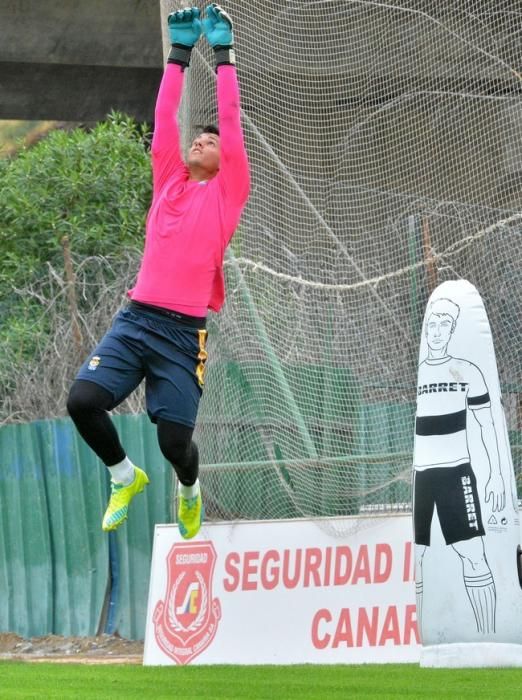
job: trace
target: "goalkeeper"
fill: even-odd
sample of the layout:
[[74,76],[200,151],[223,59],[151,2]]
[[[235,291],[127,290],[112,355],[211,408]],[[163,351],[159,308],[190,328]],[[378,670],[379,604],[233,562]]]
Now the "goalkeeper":
[[[192,437],[204,381],[207,332],[205,328],[208,309],[218,312],[224,301],[223,257],[247,200],[250,187],[249,169],[240,122],[239,88],[236,74],[232,20],[222,8],[212,3],[201,20],[199,9],[193,7],[171,13],[167,19],[171,48],[157,98],[152,149],[153,197],[146,224],[145,247],[135,287],[128,292],[130,303],[118,313],[111,328],[80,369],[68,396],[67,409],[81,435],[108,468],[111,479],[111,497],[101,525],[104,531],[115,530],[127,517],[130,501],[150,482],[146,473],[129,461],[108,412],[118,406],[145,378],[147,412],[156,425],[159,447],[178,477],[178,527],[185,540],[196,536],[204,516],[198,476],[198,449]],[[206,126],[193,141],[185,163],[181,156],[177,114],[183,88],[184,72],[190,64],[191,52],[202,32],[214,51],[217,77],[218,127]]]

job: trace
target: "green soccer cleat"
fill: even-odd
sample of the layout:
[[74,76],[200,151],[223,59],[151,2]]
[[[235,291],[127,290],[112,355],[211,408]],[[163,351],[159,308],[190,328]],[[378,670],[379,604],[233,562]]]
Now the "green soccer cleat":
[[119,483],[111,482],[111,496],[102,523],[102,527],[103,531],[109,531],[117,529],[127,518],[129,505],[134,496],[143,491],[144,487],[149,483],[149,479],[146,473],[137,467],[134,467],[135,473],[135,477],[133,482],[126,486]]
[[186,498],[178,493],[178,526],[181,536],[185,539],[190,539],[197,535],[200,529],[204,516],[204,509],[202,503],[201,493],[192,498]]

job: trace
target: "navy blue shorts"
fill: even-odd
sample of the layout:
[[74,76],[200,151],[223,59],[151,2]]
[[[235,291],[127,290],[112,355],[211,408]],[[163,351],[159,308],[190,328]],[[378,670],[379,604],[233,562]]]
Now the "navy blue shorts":
[[77,379],[92,381],[102,386],[112,394],[114,403],[110,408],[114,408],[130,395],[144,378],[146,383],[146,405],[149,416],[154,423],[160,418],[194,427],[204,382],[205,365],[207,357],[206,345],[207,331],[203,328],[193,327],[152,309],[136,308],[132,305],[118,312],[111,328],[79,370]]

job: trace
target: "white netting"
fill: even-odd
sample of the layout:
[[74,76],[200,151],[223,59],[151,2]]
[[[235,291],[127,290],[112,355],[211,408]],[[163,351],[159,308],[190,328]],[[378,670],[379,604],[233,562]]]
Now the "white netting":
[[[522,360],[521,340],[522,114],[520,63],[522,16],[513,3],[414,1],[393,3],[335,0],[291,2],[229,0],[225,6],[234,19],[245,131],[253,176],[252,194],[226,261],[228,297],[223,313],[212,322],[208,382],[198,426],[210,514],[220,517],[274,517],[355,513],[370,506],[400,507],[409,501],[418,346],[424,308],[432,288],[442,280],[464,277],[476,285],[484,299],[492,324],[516,467],[520,471]],[[210,49],[201,41],[193,55],[181,115],[187,142],[195,127],[215,120],[215,77]]]
[[[234,18],[245,130],[253,178],[252,194],[226,259],[227,301],[221,314],[211,317],[207,385],[197,427],[207,512],[213,518],[263,518],[349,514],[374,507],[403,508],[409,504],[418,350],[424,307],[433,286],[447,279],[468,278],[481,292],[491,321],[519,489],[522,466],[522,296],[522,81],[520,77],[522,14],[512,11],[513,3],[413,1],[392,4],[344,0],[289,2],[229,0],[225,5]],[[15,389],[3,393],[2,415],[11,421],[60,414],[79,360],[106,329],[135,274],[138,258],[87,259],[75,267],[78,306],[77,339],[68,301],[69,284],[63,273],[49,268],[50,290],[41,336],[34,332],[30,342],[39,347],[39,361],[5,373]],[[180,115],[186,143],[198,126],[215,120],[215,76],[211,51],[202,41],[193,54]],[[143,412],[143,389],[120,409]],[[47,327],[56,330],[52,343],[47,343]],[[39,288],[22,292],[40,299]]]

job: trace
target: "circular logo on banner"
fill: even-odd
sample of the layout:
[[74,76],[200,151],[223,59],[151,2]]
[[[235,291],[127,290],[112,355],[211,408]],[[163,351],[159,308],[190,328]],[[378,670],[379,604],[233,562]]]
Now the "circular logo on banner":
[[164,600],[158,601],[153,614],[154,633],[157,644],[166,654],[179,664],[187,664],[209,646],[215,636],[221,615],[221,607],[218,598],[212,599],[212,584],[216,558],[216,553],[212,542],[199,542],[195,543],[175,543],[166,558],[167,576],[167,585]]

